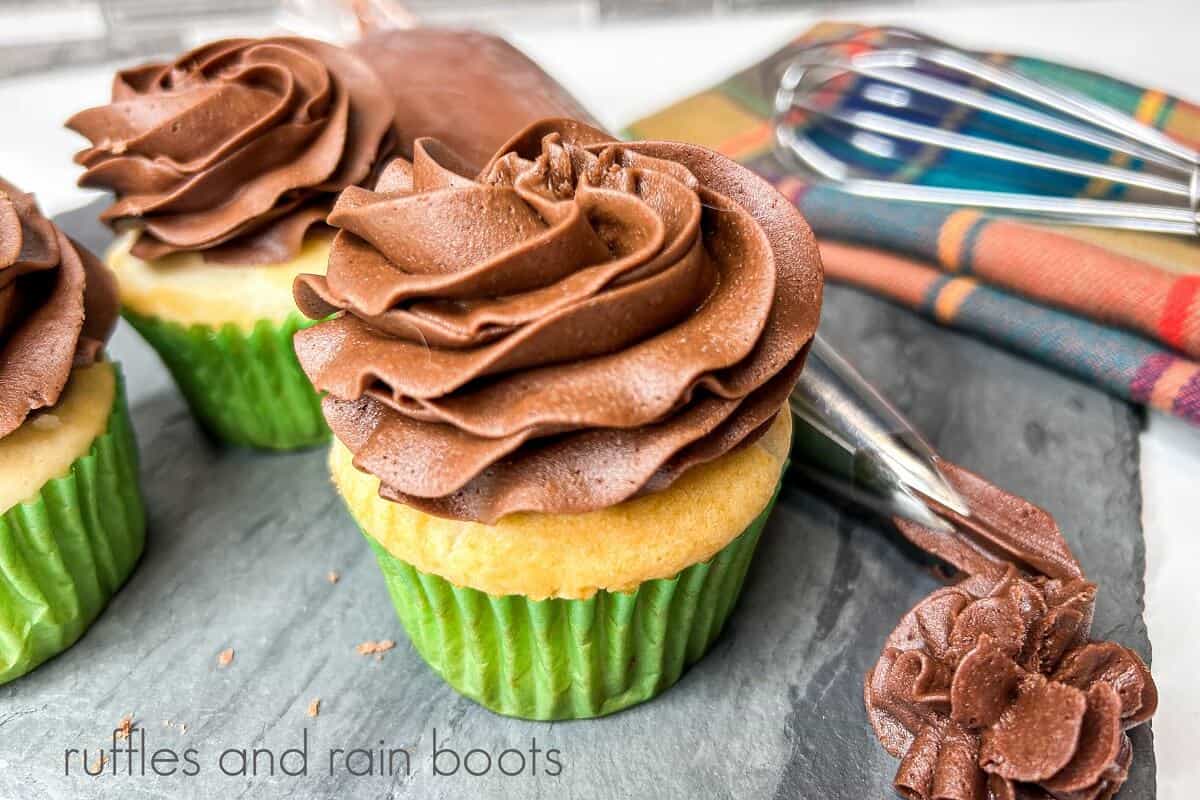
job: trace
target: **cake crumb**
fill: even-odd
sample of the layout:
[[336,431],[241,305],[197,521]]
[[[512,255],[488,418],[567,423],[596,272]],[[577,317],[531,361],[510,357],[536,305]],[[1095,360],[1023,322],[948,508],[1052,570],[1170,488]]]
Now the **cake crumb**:
[[340,576],[339,572],[331,570],[327,574],[327,579],[330,584],[336,584],[340,581]]
[[133,726],[133,718],[132,714],[127,714],[120,719],[116,732],[116,738],[120,740],[127,740],[132,732]]
[[361,655],[377,655],[379,661],[383,659],[381,654],[395,647],[395,641],[386,639],[375,641],[369,640],[363,642],[356,646],[356,652]]
[[227,648],[218,653],[218,665],[223,668],[230,665],[234,658],[234,652],[233,648]]
[[319,714],[321,701],[320,698],[316,698],[311,700],[307,708],[307,715],[312,718],[316,718]]
[[42,413],[35,417],[31,423],[34,428],[41,431],[49,431],[54,430],[60,427],[62,423],[60,418],[54,414],[50,413]]

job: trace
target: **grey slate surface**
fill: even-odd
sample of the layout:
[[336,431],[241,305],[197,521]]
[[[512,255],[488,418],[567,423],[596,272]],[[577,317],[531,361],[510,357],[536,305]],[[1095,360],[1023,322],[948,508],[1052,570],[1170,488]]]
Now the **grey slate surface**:
[[[885,636],[903,612],[937,586],[930,563],[881,522],[843,513],[800,486],[787,487],[763,538],[740,604],[712,653],[656,701],[602,720],[550,724],[501,719],[456,694],[423,665],[400,629],[371,555],[328,484],[321,451],[272,456],[218,448],[201,435],[147,347],[123,328],[111,348],[128,375],[150,516],[148,551],[133,578],[84,638],[66,654],[0,690],[0,800],[55,798],[392,798],[827,798],[838,800],[890,798],[895,762],[876,744],[861,706],[861,682]],[[1040,503],[1056,515],[1087,572],[1102,585],[1094,631],[1150,654],[1141,612],[1143,561],[1135,413],[1092,389],[847,289],[830,289],[822,330],[903,408],[947,456]],[[64,749],[103,746],[122,715],[132,712],[150,748],[197,749],[198,777],[82,776],[64,776]],[[288,749],[308,731],[309,776],[226,777],[216,761],[226,747]],[[523,775],[434,776],[429,762],[435,729],[439,742],[458,751],[526,749]],[[342,767],[328,774],[328,750],[378,746],[410,751],[411,775],[353,777]],[[1155,795],[1151,731],[1134,731],[1135,763],[1123,800],[1148,800]],[[535,737],[539,749],[559,749],[563,774],[529,776],[528,748]],[[364,639],[396,638],[398,646],[378,661],[353,651]],[[76,236],[103,245],[85,211],[65,221]],[[237,652],[229,668],[217,668],[217,653],[228,646]],[[312,698],[323,700],[318,719],[304,714]],[[336,586],[325,580],[329,569],[342,573]]]

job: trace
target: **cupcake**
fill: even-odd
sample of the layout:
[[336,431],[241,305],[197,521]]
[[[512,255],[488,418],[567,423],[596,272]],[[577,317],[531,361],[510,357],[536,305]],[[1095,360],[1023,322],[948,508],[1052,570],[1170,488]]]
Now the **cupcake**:
[[[199,421],[220,441],[280,451],[312,445],[328,439],[317,396],[297,365],[291,345],[292,334],[309,323],[294,307],[290,285],[297,274],[324,272],[332,233],[324,220],[339,190],[369,181],[386,156],[409,151],[415,135],[447,135],[493,149],[526,123],[577,104],[543,72],[503,40],[466,31],[394,31],[377,34],[349,49],[303,38],[233,39],[207,44],[169,63],[145,65],[117,73],[110,104],[79,112],[66,123],[92,142],[75,159],[87,169],[79,184],[111,190],[117,197],[100,218],[120,233],[106,260],[117,276],[124,315],[162,357]],[[482,69],[492,76],[480,84]]]
[[21,676],[76,642],[131,573],[144,544],[144,514],[138,487],[136,447],[117,366],[104,358],[104,345],[116,321],[117,299],[111,275],[95,257],[67,237],[42,215],[33,199],[0,178],[0,685]]
[[412,162],[393,160],[373,190],[345,190],[328,220],[338,229],[326,275],[301,275],[294,287],[299,308],[317,324],[296,334],[299,363],[325,397],[322,408],[335,436],[330,461],[334,483],[376,554],[401,620],[420,655],[454,688],[499,713],[538,720],[606,715],[656,696],[705,653],[730,614],[779,486],[791,439],[786,403],[817,325],[823,278],[814,239],[799,213],[763,180],[715,152],[682,143],[621,142],[578,122],[548,119],[518,134],[475,176],[455,171],[461,162],[434,140],[417,140]]

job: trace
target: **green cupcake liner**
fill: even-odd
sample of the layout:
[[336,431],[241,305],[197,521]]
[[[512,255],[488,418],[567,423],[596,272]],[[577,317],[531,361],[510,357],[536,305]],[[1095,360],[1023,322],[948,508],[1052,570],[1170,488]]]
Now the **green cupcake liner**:
[[117,393],[105,432],[94,440],[87,454],[73,461],[68,475],[48,481],[35,496],[0,515],[0,685],[21,676],[74,644],[130,575],[142,552],[145,538],[145,514],[139,489],[137,448],[126,405],[119,369]]
[[316,323],[295,312],[281,325],[260,319],[249,334],[230,323],[219,328],[203,325],[187,326],[124,309],[122,314],[155,350],[169,369],[196,418],[215,437],[231,444],[276,450],[292,450],[326,443],[330,434],[321,412],[319,397],[299,365],[291,342],[295,332]]
[[646,581],[629,593],[600,591],[587,600],[550,599],[535,601],[519,595],[493,596],[474,589],[457,587],[442,578],[422,572],[389,554],[370,534],[365,534],[377,557],[398,615],[415,648],[432,668],[456,690],[499,714],[537,720],[563,720],[603,716],[651,699],[674,684],[686,668],[700,659],[718,636],[735,603],[775,497],[747,529],[710,560],[690,566],[672,578]]

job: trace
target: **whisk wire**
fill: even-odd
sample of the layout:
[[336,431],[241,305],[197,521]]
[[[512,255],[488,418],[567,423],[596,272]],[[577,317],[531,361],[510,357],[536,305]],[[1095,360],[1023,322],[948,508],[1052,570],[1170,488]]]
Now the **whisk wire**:
[[[793,162],[851,193],[878,198],[977,206],[1009,214],[1068,223],[1196,235],[1200,232],[1200,155],[1156,129],[1099,102],[1069,90],[1051,87],[911,31],[891,28],[875,31],[882,43],[869,49],[844,41],[827,43],[800,53],[785,69],[775,97],[775,131],[778,146]],[[1006,191],[969,185],[950,187],[860,176],[861,169],[831,153],[813,135],[818,125],[827,133],[829,124],[852,147],[869,158],[902,159],[907,151],[904,142],[990,161],[1113,184],[1121,190],[1138,190],[1163,202],[1140,202],[1064,196],[1034,191]],[[929,97],[952,108],[982,113],[1029,129],[1041,138],[1021,143],[1000,139],[934,126],[899,115],[907,111],[919,118],[928,112],[917,98]],[[854,75],[852,104],[844,91],[837,91],[837,78]],[[1080,144],[1107,154],[1105,160],[1081,158]],[[1068,154],[1054,151],[1054,141],[1072,144]]]

